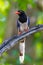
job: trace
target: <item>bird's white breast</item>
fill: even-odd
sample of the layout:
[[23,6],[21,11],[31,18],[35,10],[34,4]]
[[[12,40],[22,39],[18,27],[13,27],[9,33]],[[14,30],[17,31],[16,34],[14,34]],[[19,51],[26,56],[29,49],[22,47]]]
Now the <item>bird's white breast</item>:
[[23,30],[28,28],[28,26],[27,22],[22,24],[23,23],[18,22],[20,23],[20,30],[23,31],[25,31]]

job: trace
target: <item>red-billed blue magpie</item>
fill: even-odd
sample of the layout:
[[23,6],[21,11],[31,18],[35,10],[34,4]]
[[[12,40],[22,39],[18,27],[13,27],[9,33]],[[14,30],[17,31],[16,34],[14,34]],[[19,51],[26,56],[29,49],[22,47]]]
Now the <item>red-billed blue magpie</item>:
[[[27,32],[29,29],[30,22],[30,18],[28,17],[27,16],[23,10],[19,10],[15,13],[18,14],[19,17],[17,21],[17,25],[18,33],[19,35],[23,33],[23,32]],[[24,39],[20,40],[20,45],[19,46],[20,50],[20,54],[19,59],[20,59],[20,63],[23,63],[25,55],[25,42],[26,38],[22,38]]]
[[20,34],[25,31],[25,32],[28,31],[30,23],[30,19],[25,13],[23,10],[18,10],[17,12],[16,10],[16,15],[17,13],[19,17],[17,21],[17,22],[18,34]]

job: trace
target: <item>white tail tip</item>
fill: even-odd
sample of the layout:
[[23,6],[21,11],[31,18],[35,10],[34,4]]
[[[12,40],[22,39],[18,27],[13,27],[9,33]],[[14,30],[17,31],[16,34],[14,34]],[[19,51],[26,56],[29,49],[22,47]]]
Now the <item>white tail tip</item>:
[[20,56],[19,58],[20,62],[20,64],[23,64],[24,60],[24,56]]

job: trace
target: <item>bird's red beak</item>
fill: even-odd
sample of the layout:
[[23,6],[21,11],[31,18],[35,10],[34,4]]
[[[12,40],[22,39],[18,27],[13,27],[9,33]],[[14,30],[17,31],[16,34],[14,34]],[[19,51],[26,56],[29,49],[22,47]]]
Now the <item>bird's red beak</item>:
[[14,13],[19,14],[21,13],[17,11]]

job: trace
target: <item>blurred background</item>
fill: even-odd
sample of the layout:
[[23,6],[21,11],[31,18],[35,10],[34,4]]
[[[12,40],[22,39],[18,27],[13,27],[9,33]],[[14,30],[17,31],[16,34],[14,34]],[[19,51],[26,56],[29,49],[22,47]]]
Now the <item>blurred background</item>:
[[[17,26],[16,22],[18,17],[15,13],[15,11],[19,10],[20,9],[25,11],[28,17],[29,15],[30,19],[30,28],[33,26],[40,24],[43,24],[43,0],[0,0],[0,46],[4,40],[9,38],[13,36],[13,35],[17,35],[17,29],[16,24]],[[25,56],[24,65],[43,65],[43,31],[41,31],[36,33],[35,33],[31,35],[28,37],[27,36],[26,43],[26,51]],[[19,43],[17,44],[12,48],[6,52],[2,53],[4,54],[0,57],[0,65],[19,65],[20,64],[19,59]]]

